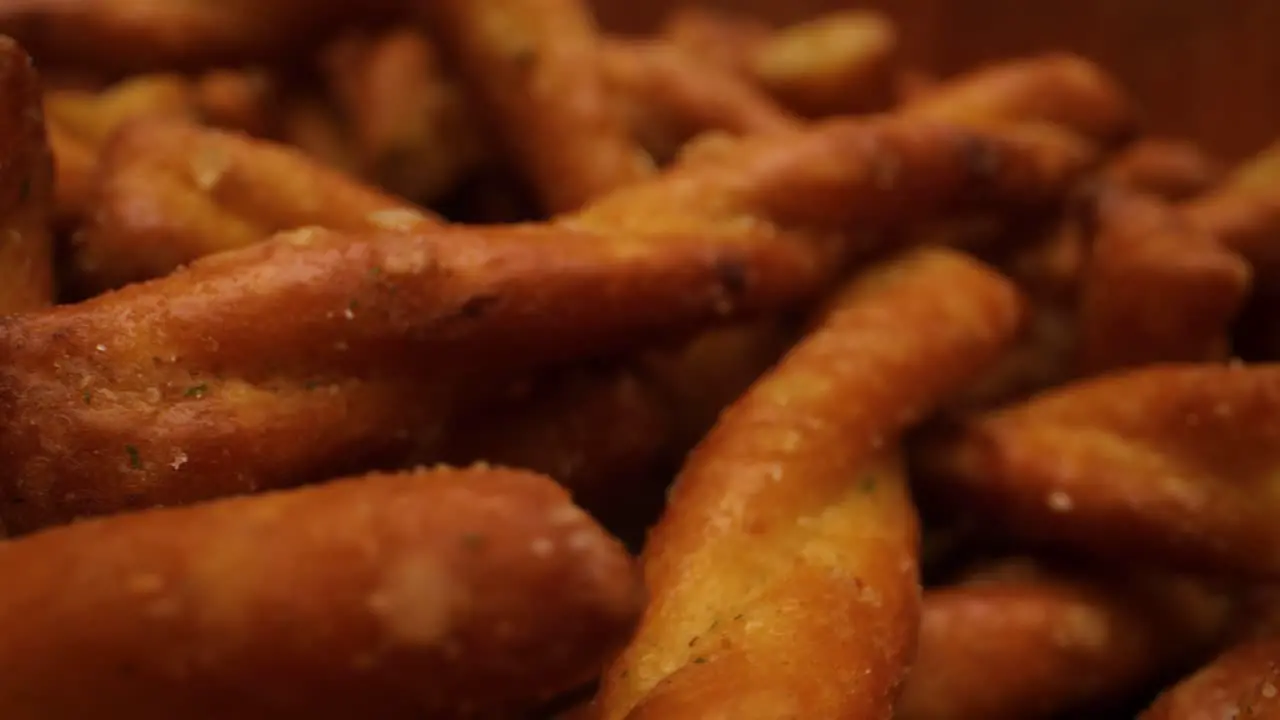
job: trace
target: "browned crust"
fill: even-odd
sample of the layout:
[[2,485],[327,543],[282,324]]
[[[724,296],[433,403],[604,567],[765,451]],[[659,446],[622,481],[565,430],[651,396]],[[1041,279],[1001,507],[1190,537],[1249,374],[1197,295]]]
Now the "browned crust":
[[1244,306],[1251,288],[1251,269],[1243,259],[1186,221],[1172,206],[1159,199],[1121,192],[1105,193],[1097,211],[1097,231],[1082,277],[1079,302],[1080,370],[1087,375],[1155,363],[1223,360],[1229,356],[1231,326]]
[[281,231],[309,227],[355,232],[414,228],[438,223],[431,214],[322,165],[294,148],[175,120],[149,118],[132,121],[117,131],[102,151],[92,202],[92,215],[76,237],[75,264],[79,281],[88,291],[101,291],[164,275],[182,265],[209,254],[251,245]]
[[455,228],[359,235],[303,230],[255,246],[206,258],[175,274],[45,313],[0,321],[0,411],[13,421],[0,426],[0,463],[11,470],[0,479],[0,514],[13,531],[26,531],[81,515],[199,499],[315,480],[432,442],[449,404],[440,389],[465,374],[496,376],[627,349],[722,320],[800,302],[820,290],[834,269],[813,245],[773,231],[724,236],[656,236],[641,238],[529,226],[504,228]]
[[1273,579],[1280,576],[1280,558],[1273,552],[1280,540],[1276,451],[1280,446],[1280,365],[1185,364],[1149,366],[1061,387],[1014,407],[976,416],[923,450],[922,457],[932,491],[980,508],[997,525],[1023,540],[1045,541],[1082,550],[1110,562],[1144,563]]
[[30,57],[11,39],[0,36],[0,314],[41,308],[54,302],[51,234],[49,226],[53,200],[53,162],[47,141],[43,115],[40,82]]
[[1235,718],[1239,720],[1264,720],[1280,716],[1280,638],[1271,637],[1242,644],[1230,650],[1193,675],[1165,692],[1152,707],[1141,716],[1141,720],[1197,720],[1201,718]]
[[6,579],[0,612],[0,713],[9,720],[227,718],[415,718],[510,717],[589,678],[605,654],[623,642],[643,602],[639,578],[624,550],[548,479],[524,472],[480,468],[467,470],[432,470],[335,482],[321,487],[87,522],[0,545],[0,574]]
[[418,4],[442,47],[451,55],[465,84],[473,92],[488,124],[495,130],[550,214],[576,210],[591,200],[646,176],[652,171],[651,163],[630,135],[620,109],[607,89],[600,61],[600,39],[588,6],[581,0],[423,0]]
[[1225,605],[1186,582],[1124,580],[1114,577],[1094,580],[1039,573],[1030,577],[997,578],[925,592],[918,652],[895,715],[899,720],[1032,720],[1059,717],[1064,713],[1124,698],[1207,648],[1225,623]]
[[1120,139],[1131,131],[1135,122],[1133,105],[1118,85],[1102,68],[1082,57],[1066,53],[1052,53],[1034,57],[995,63],[966,73],[942,83],[904,105],[900,112],[914,117],[964,123],[981,123],[1032,119],[1060,126],[1101,141]]
[[[643,560],[651,601],[635,640],[607,672],[599,701],[603,719],[835,717],[890,718],[897,686],[906,670],[918,621],[917,524],[896,455],[896,435],[991,361],[1013,335],[1021,315],[1021,301],[1009,283],[971,260],[947,250],[925,249],[871,271],[840,293],[810,334],[727,411],[689,459],[673,487],[665,515],[651,533]],[[932,292],[945,285],[952,293]]]

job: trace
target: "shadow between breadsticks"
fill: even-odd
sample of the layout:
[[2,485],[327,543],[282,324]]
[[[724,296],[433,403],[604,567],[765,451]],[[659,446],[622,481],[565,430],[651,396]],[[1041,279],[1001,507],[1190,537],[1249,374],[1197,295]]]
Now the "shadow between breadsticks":
[[53,201],[53,163],[46,136],[39,79],[30,57],[12,39],[0,36],[0,314],[37,309],[51,305],[54,299],[53,250],[49,224]]
[[1280,578],[1280,527],[1275,521],[1280,495],[1276,490],[1276,449],[1280,440],[1280,365],[1159,364],[1063,386],[1008,408],[972,416],[956,428],[940,432],[920,449],[921,479],[932,493],[982,510],[993,528],[1021,539],[1073,548],[1107,560],[1265,579]]
[[976,262],[947,250],[926,248],[874,268],[841,291],[805,338],[728,410],[687,461],[672,490],[665,514],[652,532],[642,560],[650,601],[637,636],[607,672],[597,705],[603,720],[663,718],[888,718],[913,649],[919,616],[918,527],[899,461],[897,435],[980,371],[1013,337],[1023,308],[1013,285]]
[[531,473],[479,467],[465,470],[435,469],[338,481],[318,487],[85,522],[0,544],[0,571],[6,583],[0,598],[0,714],[8,720],[270,718],[437,718],[512,717],[590,678],[605,655],[624,642],[642,605],[642,586],[627,553],[549,479]]

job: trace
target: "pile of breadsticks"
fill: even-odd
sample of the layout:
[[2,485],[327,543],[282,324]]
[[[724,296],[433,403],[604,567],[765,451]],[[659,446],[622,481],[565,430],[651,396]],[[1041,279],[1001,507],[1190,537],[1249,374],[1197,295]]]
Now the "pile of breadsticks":
[[605,34],[580,0],[7,0],[1,7],[0,116],[0,534],[0,718],[6,720],[573,719],[598,720],[1036,720],[1135,716],[1150,720],[1280,717],[1280,144],[1233,168],[1185,139],[1148,136],[1123,86],[1086,58],[1050,51],[941,78],[900,61],[896,25],[878,13],[846,11],[788,27],[688,8],[645,37]]

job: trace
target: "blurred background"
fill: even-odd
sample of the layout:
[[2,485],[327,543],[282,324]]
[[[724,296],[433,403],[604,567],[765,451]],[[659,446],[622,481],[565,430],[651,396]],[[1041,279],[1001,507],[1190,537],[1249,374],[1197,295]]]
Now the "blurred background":
[[870,7],[888,11],[900,22],[904,51],[911,62],[939,72],[951,72],[987,60],[1049,49],[1073,49],[1103,63],[1132,89],[1148,113],[1145,119],[1151,131],[1189,136],[1234,159],[1257,150],[1280,134],[1280,0],[877,0],[853,3],[839,0],[706,0],[692,4],[671,0],[595,0],[602,24],[613,30],[636,31],[652,29],[673,6],[688,4],[744,11],[779,22],[805,19],[820,11],[844,7]]

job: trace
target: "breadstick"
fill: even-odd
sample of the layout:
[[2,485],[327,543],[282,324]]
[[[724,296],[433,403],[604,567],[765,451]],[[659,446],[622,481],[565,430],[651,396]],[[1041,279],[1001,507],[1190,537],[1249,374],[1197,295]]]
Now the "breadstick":
[[49,226],[53,200],[53,165],[44,127],[39,78],[29,56],[11,39],[0,36],[0,315],[45,307],[54,301],[53,255],[52,240]]
[[0,319],[0,414],[11,420],[0,427],[0,516],[18,533],[81,516],[197,500],[318,480],[352,468],[382,466],[433,452],[450,404],[444,388],[640,347],[697,331],[709,323],[801,303],[821,291],[836,268],[812,243],[777,232],[642,238],[529,225],[504,228],[445,228],[353,235],[305,229],[237,251],[210,256],[172,275],[40,314]]
[[0,715],[9,720],[166,720],[376,717],[380,719],[511,717],[584,682],[626,637],[642,604],[642,588],[625,551],[548,479],[529,473],[475,467],[468,470],[427,470],[338,481],[320,487],[90,521],[0,544]]
[[1203,718],[1235,718],[1239,720],[1263,720],[1280,716],[1280,638],[1275,636],[1239,645],[1230,650],[1195,674],[1163,693],[1154,705],[1140,716],[1140,720],[1199,720]]
[[965,257],[943,249],[925,249],[877,267],[842,291],[808,336],[728,410],[688,460],[672,490],[666,512],[651,534],[643,559],[650,602],[636,638],[607,673],[598,701],[601,720],[711,718],[888,718],[911,654],[918,620],[917,525],[897,456],[897,435],[979,371],[1015,333],[1021,302],[1010,283]]
[[1280,535],[1276,453],[1280,445],[1280,365],[1173,364],[1142,367],[1056,388],[1019,405],[975,416],[921,448],[922,479],[930,491],[968,508],[980,508],[991,524],[1021,539],[1068,547],[1108,560],[1269,579],[1280,577]]

